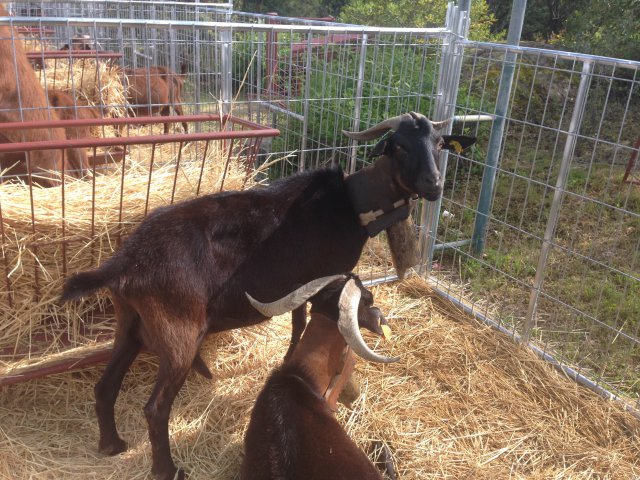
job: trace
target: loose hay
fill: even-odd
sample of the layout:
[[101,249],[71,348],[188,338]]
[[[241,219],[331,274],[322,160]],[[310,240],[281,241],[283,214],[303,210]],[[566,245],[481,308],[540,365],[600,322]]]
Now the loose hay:
[[[362,393],[350,411],[342,407],[338,417],[353,438],[365,449],[372,440],[383,440],[392,448],[400,479],[452,478],[457,479],[632,479],[640,477],[640,421],[565,378],[528,351],[466,317],[435,296],[421,279],[411,278],[401,283],[374,287],[374,296],[395,330],[393,341],[379,346],[386,354],[401,355],[401,362],[389,365],[357,364],[356,373],[362,384]],[[130,443],[130,451],[115,457],[103,457],[96,452],[98,433],[93,407],[92,389],[102,369],[94,368],[3,388],[0,404],[0,478],[134,479],[147,477],[152,463],[142,408],[149,397],[157,366],[154,357],[142,355],[128,375],[116,406],[116,416],[122,436]],[[213,383],[192,373],[175,402],[170,427],[175,459],[189,470],[191,479],[237,479],[242,452],[242,439],[254,400],[270,370],[280,361],[287,348],[290,329],[287,315],[262,325],[209,338],[202,355],[215,374]]]

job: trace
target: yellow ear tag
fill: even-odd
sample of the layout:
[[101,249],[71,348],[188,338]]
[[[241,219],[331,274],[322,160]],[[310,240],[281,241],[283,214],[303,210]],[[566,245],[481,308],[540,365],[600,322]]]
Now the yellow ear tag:
[[454,149],[457,154],[460,154],[463,150],[463,148],[460,142],[454,140],[450,140],[449,143]]
[[381,330],[382,328],[383,335],[386,340],[390,340],[391,336],[391,330],[389,326],[387,325],[381,325]]

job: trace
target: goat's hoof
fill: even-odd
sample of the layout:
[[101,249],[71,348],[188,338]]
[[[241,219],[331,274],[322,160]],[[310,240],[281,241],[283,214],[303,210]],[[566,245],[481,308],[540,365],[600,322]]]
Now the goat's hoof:
[[174,467],[170,469],[164,469],[166,470],[155,472],[157,471],[152,470],[153,477],[157,480],[185,480],[186,476],[184,469],[178,469]]
[[123,440],[119,438],[112,441],[106,442],[100,441],[99,446],[99,452],[105,455],[112,456],[125,452],[128,448],[127,443]]

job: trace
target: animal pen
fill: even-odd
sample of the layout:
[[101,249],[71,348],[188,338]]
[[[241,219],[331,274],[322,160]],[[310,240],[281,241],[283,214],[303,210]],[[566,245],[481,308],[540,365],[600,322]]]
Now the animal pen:
[[[358,130],[407,111],[421,112],[436,121],[452,117],[451,131],[478,137],[476,145],[462,154],[443,154],[439,162],[446,186],[441,201],[421,203],[413,214],[421,261],[410,278],[398,283],[383,236],[370,240],[357,269],[395,320],[394,352],[410,361],[393,374],[393,367],[362,366],[365,393],[352,411],[339,413],[351,435],[361,441],[380,437],[390,442],[403,478],[638,478],[640,469],[635,460],[615,462],[605,452],[618,446],[627,458],[638,458],[640,397],[640,188],[637,184],[640,111],[639,62],[519,46],[468,41],[468,14],[451,4],[443,28],[378,28],[237,12],[227,3],[82,1],[9,3],[11,17],[0,19],[25,46],[43,86],[73,93],[76,112],[93,106],[102,118],[66,120],[68,126],[91,125],[93,138],[70,138],[65,144],[0,144],[0,153],[87,147],[93,168],[87,179],[73,179],[61,172],[61,184],[48,189],[17,182],[0,184],[0,235],[2,239],[0,386],[103,361],[108,356],[113,326],[108,297],[61,307],[56,300],[66,275],[101,263],[152,208],[215,191],[247,188],[307,169],[338,165],[350,173],[368,164],[372,145],[357,144],[340,132]],[[222,335],[209,349],[217,351],[215,381],[204,404],[205,418],[186,415],[173,419],[178,455],[198,478],[231,478],[237,475],[238,441],[253,395],[280,354],[288,320],[275,320],[266,327]],[[423,411],[436,405],[434,397],[416,401],[428,389],[443,397],[491,383],[500,359],[513,368],[500,388],[509,397],[565,406],[562,394],[571,391],[580,401],[567,407],[585,432],[616,431],[589,443],[591,450],[554,453],[554,448],[578,443],[567,428],[554,445],[552,428],[540,427],[549,445],[522,451],[532,435],[517,437],[519,428],[500,423],[503,410],[474,424],[475,431],[458,434],[443,418],[473,418],[480,411],[464,401],[432,408],[443,424],[424,429]],[[125,69],[165,66],[177,73],[186,64],[182,103],[186,116],[127,118]],[[78,455],[73,466],[54,461],[46,465],[63,476],[131,478],[141,474],[119,469],[116,459],[88,474],[97,457]],[[539,364],[527,371],[536,356],[548,361],[564,375],[616,402],[602,418],[584,391]],[[88,52],[56,51],[81,34],[94,42]],[[38,464],[47,453],[31,453],[19,439],[7,434],[6,442]],[[121,402],[143,408],[138,383],[131,383]],[[18,396],[58,390],[43,384],[12,386]],[[195,379],[185,384],[184,412],[205,381]],[[96,374],[82,370],[61,379],[66,387]],[[512,442],[504,447],[491,446],[496,429]],[[142,446],[126,461],[149,464]],[[134,426],[129,434],[143,444],[145,426]],[[94,419],[90,407],[81,405],[73,415]],[[195,445],[218,430],[228,434],[211,437],[205,451]],[[96,432],[83,431],[76,444],[92,442]],[[482,451],[472,463],[465,454],[479,443]],[[464,344],[481,356],[469,365]],[[213,416],[211,396],[226,405]],[[438,315],[458,318],[447,326],[436,321]],[[188,426],[200,420],[207,426],[191,434]],[[461,452],[459,461],[441,460],[453,451]],[[510,348],[507,336],[530,349]],[[511,459],[511,468],[494,464],[498,458]],[[440,357],[421,363],[427,349]],[[171,122],[171,133],[162,135],[161,126]],[[185,121],[191,133],[182,133],[179,124]],[[459,323],[469,315],[481,322]],[[30,474],[47,476],[35,465]],[[413,372],[418,364],[433,370]]]

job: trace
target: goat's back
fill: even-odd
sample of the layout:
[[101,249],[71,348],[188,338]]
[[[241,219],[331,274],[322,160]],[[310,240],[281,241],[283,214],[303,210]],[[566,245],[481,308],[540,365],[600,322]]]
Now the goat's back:
[[246,326],[264,319],[247,301],[244,292],[250,292],[260,300],[271,301],[282,297],[298,286],[321,276],[336,274],[352,269],[359,257],[367,236],[349,202],[340,170],[320,170],[291,176],[266,187],[208,195],[153,211],[129,236],[107,263],[112,273],[109,288],[126,297],[153,296],[171,305],[180,305],[187,299],[207,303],[211,332]]
[[327,406],[325,400],[314,391],[308,374],[294,365],[284,365],[272,373],[256,401],[245,438],[245,455],[241,471],[241,480],[303,479],[308,480],[380,480],[381,476],[368,458],[348,436]]
[[128,91],[128,102],[133,105],[138,105],[132,109],[137,117],[142,114],[150,115],[158,111],[168,104],[181,102],[181,96],[182,80],[180,76],[167,67],[159,66],[154,66],[147,68],[139,68],[126,71],[127,81],[129,86]]

